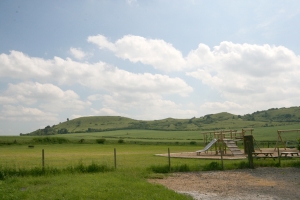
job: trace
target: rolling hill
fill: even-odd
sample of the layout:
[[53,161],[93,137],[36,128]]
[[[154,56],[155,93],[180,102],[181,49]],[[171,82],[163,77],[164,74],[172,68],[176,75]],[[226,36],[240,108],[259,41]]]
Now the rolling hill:
[[226,129],[252,128],[259,127],[276,126],[300,123],[300,107],[291,107],[289,108],[272,108],[267,110],[255,112],[251,114],[242,115],[236,115],[224,112],[215,114],[209,114],[198,118],[194,117],[190,119],[179,119],[169,118],[158,120],[153,120],[149,121],[145,120],[138,120],[117,116],[98,116],[82,117],[60,123],[52,126],[48,126],[43,129],[39,129],[30,133],[20,135],[48,135],[74,133],[95,132],[130,129],[147,130],[158,130],[181,131],[192,131],[197,130],[204,131]]

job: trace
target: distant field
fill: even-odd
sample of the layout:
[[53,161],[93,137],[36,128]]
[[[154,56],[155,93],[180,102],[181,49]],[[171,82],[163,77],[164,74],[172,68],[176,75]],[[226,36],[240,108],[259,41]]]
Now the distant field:
[[[195,141],[198,145],[203,146],[203,131],[168,131],[146,130],[118,130],[114,131],[97,132],[85,133],[60,134],[45,136],[0,136],[0,145],[4,143],[31,143],[33,138],[42,137],[62,137],[76,143],[83,139],[85,141],[82,143],[95,143],[96,139],[104,139],[108,142],[116,143],[116,142],[121,139],[125,141],[123,142],[138,143],[140,142],[150,144],[148,143],[161,144],[188,144],[192,141]],[[278,137],[277,130],[283,130],[300,129],[300,124],[295,124],[291,125],[280,126],[266,127],[262,127],[254,128],[253,135],[256,141],[276,141]],[[283,133],[281,137],[285,140],[298,140],[300,137],[300,132],[290,132],[288,133]],[[241,128],[236,130],[241,131]]]
[[[202,132],[204,131],[167,131],[145,130],[120,130],[116,131],[112,131],[91,133],[83,133],[71,134],[59,135],[67,138],[71,140],[79,140],[82,138],[89,140],[100,138],[105,138],[108,140],[115,140],[122,139],[130,141],[157,142],[171,142],[188,143],[191,141],[195,141],[202,145],[204,138]],[[283,130],[300,129],[300,124],[294,124],[292,125],[279,126],[269,127],[264,127],[254,128],[253,135],[256,140],[261,141],[276,141],[278,137],[277,130]],[[282,137],[287,140],[296,140],[300,138],[300,132],[291,132],[282,134]],[[242,129],[236,129],[239,131]]]

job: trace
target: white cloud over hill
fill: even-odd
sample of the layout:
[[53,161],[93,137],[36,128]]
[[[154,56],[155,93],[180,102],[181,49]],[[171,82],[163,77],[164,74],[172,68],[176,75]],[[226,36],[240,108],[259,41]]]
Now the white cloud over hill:
[[[206,114],[226,111],[237,114],[244,114],[273,107],[286,107],[298,105],[300,101],[300,57],[286,47],[280,46],[243,44],[237,44],[225,41],[211,48],[204,44],[199,44],[197,48],[191,51],[185,56],[171,44],[159,39],[148,39],[140,36],[126,35],[112,43],[104,35],[88,36],[88,42],[95,44],[99,47],[100,51],[109,50],[114,56],[131,62],[133,66],[137,62],[145,65],[152,66],[156,73],[136,73],[111,65],[100,60],[94,63],[75,61],[70,58],[65,59],[58,57],[51,59],[46,59],[30,56],[18,51],[12,51],[8,54],[0,54],[0,77],[11,80],[15,83],[9,83],[6,90],[2,91],[0,98],[1,106],[0,111],[2,120],[21,120],[58,121],[62,112],[67,116],[102,115],[120,115],[140,119],[159,119],[168,117],[187,118]],[[196,85],[190,84],[191,78],[199,81],[198,84],[207,87],[220,96],[220,99],[207,99]],[[80,60],[85,58],[86,54],[80,49],[71,48],[71,52],[76,59]],[[86,90],[86,94],[76,90],[78,86]],[[201,100],[200,102],[192,98],[196,96]]]

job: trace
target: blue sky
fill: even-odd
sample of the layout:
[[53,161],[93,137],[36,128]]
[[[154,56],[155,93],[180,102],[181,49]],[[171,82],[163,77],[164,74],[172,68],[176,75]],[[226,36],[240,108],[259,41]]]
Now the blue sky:
[[252,1],[156,0],[151,1],[131,0],[40,1],[2,0],[0,7],[0,135],[16,135],[30,132],[37,129],[82,116],[121,116],[146,120],[161,119],[169,117],[178,118],[192,118],[222,112],[228,112],[241,115],[271,108],[299,106],[300,98],[300,29],[300,6],[298,1],[256,0]]

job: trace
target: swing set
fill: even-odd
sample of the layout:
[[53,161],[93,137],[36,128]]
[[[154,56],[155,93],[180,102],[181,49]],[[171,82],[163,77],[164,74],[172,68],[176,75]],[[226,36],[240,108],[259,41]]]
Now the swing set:
[[[297,133],[300,132],[300,129],[295,129],[291,130],[277,130],[278,136],[276,144],[274,151],[277,151],[275,150],[280,148],[278,147],[280,142],[283,144],[285,151],[287,147],[287,145],[289,141],[286,140],[285,142],[282,137],[282,133],[295,132]],[[298,144],[295,140],[293,144],[295,145],[295,143],[297,143],[296,145]],[[290,148],[292,148],[291,146]]]

